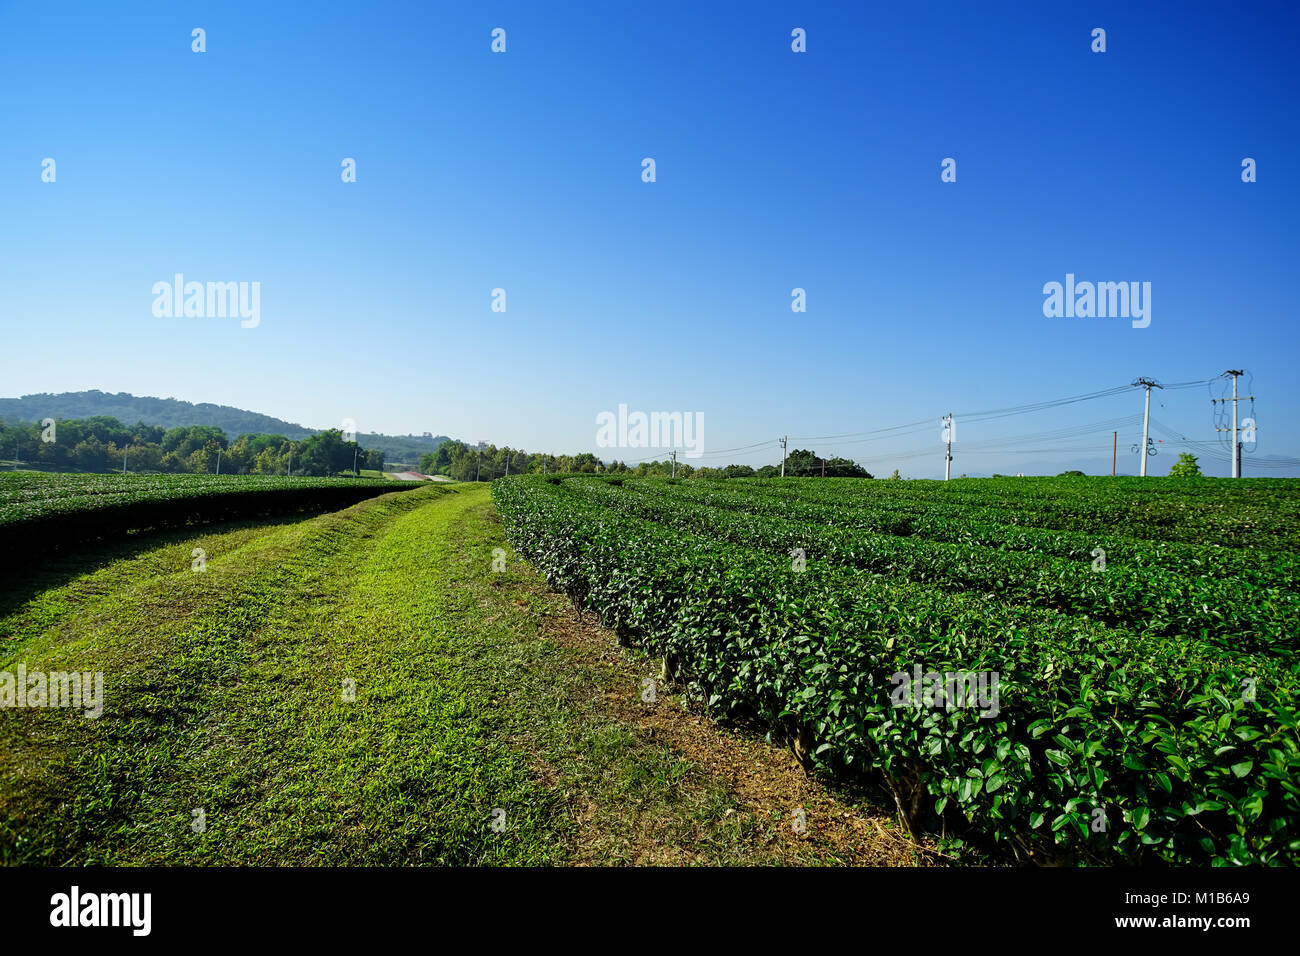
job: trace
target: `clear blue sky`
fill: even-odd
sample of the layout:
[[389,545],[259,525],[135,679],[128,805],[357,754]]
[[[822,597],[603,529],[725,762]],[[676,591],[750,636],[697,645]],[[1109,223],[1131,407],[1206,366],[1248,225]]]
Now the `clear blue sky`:
[[[1109,469],[1110,421],[1120,427],[1120,472],[1135,470],[1141,392],[991,422],[963,424],[961,413],[1093,392],[1143,376],[1183,383],[1242,366],[1254,374],[1260,455],[1300,456],[1296,325],[1299,4],[1040,4],[348,4],[0,3],[0,396],[93,388],[230,404],[321,428],[353,417],[362,431],[440,433],[527,448],[637,459],[653,452],[596,449],[596,413],[617,408],[703,412],[707,453],[775,438],[850,433],[933,418],[921,431],[884,441],[791,441],[793,446],[862,459],[877,473],[898,466],[908,478],[942,475],[939,415],[958,412],[954,473]],[[154,318],[152,286],[180,271],[188,280],[261,282],[261,325],[251,330],[230,319]],[[1042,286],[1069,273],[1088,281],[1150,281],[1153,321],[1044,317]],[[1197,441],[1216,438],[1205,387],[1158,394],[1152,410],[1169,429]],[[770,447],[696,462],[774,461]],[[358,182],[340,182],[342,158],[357,159]],[[943,158],[957,159],[957,183],[939,182]],[[807,313],[790,312],[792,288],[807,289]],[[1258,183],[1241,182],[1242,158],[1258,161]],[[807,54],[790,51],[792,28],[807,30]],[[507,30],[507,53],[490,52],[492,28]],[[1107,53],[1090,52],[1092,28],[1107,30]],[[641,182],[642,157],[657,160],[657,183]],[[191,53],[192,28],[206,29],[207,53]],[[507,313],[490,311],[494,287],[507,289]],[[1054,447],[1029,435],[1076,429]],[[57,160],[57,182],[41,182],[43,158]],[[1162,475],[1176,456],[1169,450],[1151,466]]]

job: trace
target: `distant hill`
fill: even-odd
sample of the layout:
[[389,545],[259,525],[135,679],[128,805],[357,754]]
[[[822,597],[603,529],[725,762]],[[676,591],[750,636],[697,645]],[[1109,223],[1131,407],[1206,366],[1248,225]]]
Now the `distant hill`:
[[[106,393],[96,389],[81,392],[27,394],[19,398],[0,398],[0,420],[33,422],[46,418],[78,419],[99,416],[110,416],[128,424],[143,423],[168,428],[195,425],[215,426],[222,429],[231,440],[243,434],[270,433],[300,440],[320,431],[262,414],[233,407],[208,403],[196,404],[171,398],[140,397],[127,393]],[[391,436],[360,432],[356,438],[363,448],[383,450],[389,462],[416,463],[422,454],[434,450],[449,438],[445,436]]]
[[197,404],[169,398],[139,397],[126,393],[107,393],[96,390],[77,392],[32,394],[16,398],[0,398],[0,417],[9,420],[38,421],[46,417],[76,419],[98,416],[114,417],[126,424],[144,423],[168,428],[198,425],[219,427],[232,439],[242,434],[259,433],[281,434],[292,439],[304,439],[315,432],[311,429],[265,415],[232,407],[207,403]]

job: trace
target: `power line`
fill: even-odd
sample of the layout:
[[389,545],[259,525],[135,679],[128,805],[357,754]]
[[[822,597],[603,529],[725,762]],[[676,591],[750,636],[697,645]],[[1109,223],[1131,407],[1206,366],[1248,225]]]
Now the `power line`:
[[1131,386],[1119,386],[1081,395],[1016,406],[972,412],[961,413],[957,416],[967,420],[975,420],[987,418],[997,418],[1020,414],[1122,394]]
[[[1138,385],[1146,388],[1146,402],[1143,418],[1143,448],[1150,445],[1150,427],[1156,423],[1150,418],[1150,390],[1178,391],[1207,386],[1213,395],[1213,383],[1222,380],[1222,375],[1213,378],[1166,383],[1143,377],[1129,384],[1056,399],[944,416],[944,423],[954,423],[958,417],[965,423],[979,423],[1121,395]],[[1026,435],[1008,436],[960,444],[961,451],[972,455],[1087,452],[1093,449],[1072,447],[1032,448],[1011,447],[1026,442],[1049,443],[1066,441],[1099,431],[1116,431],[1136,426],[1136,416],[1129,415],[1084,425],[1063,427]],[[692,460],[713,461],[736,453],[781,448],[783,467],[790,442],[833,442],[825,457],[849,457],[839,454],[841,447],[916,434],[933,427],[933,418],[896,425],[854,432],[813,436],[784,436],[693,456]],[[929,449],[867,457],[861,461],[904,460],[931,454]],[[1264,467],[1294,467],[1300,460],[1279,457],[1268,459],[1251,459]],[[1209,450],[1214,446],[1179,438],[1197,447],[1207,446],[1206,455],[1221,462],[1231,460],[1219,449]],[[623,462],[630,466],[659,460],[657,456]],[[1145,476],[1147,455],[1143,454],[1141,471]],[[668,464],[670,449],[663,449],[664,462]],[[1164,434],[1171,434],[1165,426],[1156,426]],[[1252,401],[1253,421],[1253,395],[1239,398]]]
[[[1054,429],[1042,432],[1001,437],[972,442],[960,442],[960,449],[963,453],[977,455],[1022,453],[1026,450],[1014,447],[1024,442],[1052,442],[1074,440],[1089,434],[1136,426],[1138,417],[1132,415],[1123,417],[1095,422],[1084,425]],[[916,457],[933,453],[928,449],[895,454],[886,454],[861,459],[865,461],[881,461],[893,458]],[[1069,448],[1055,447],[1034,450],[1045,453],[1058,453],[1094,450],[1090,448]],[[827,453],[833,456],[839,450],[838,446],[833,446]]]
[[[1209,459],[1222,463],[1231,463],[1231,455],[1217,441],[1193,440],[1154,419],[1152,423],[1153,427],[1174,442],[1186,445]],[[1252,466],[1270,468],[1287,468],[1300,466],[1300,458],[1281,456],[1271,456],[1267,457],[1251,457]]]
[[928,418],[920,421],[873,430],[845,433],[838,435],[808,436],[796,436],[789,440],[798,441],[812,441],[833,440],[839,438],[849,438],[861,435],[880,435],[885,433],[899,431],[905,429],[914,429],[920,426],[930,426],[933,420]]
[[[1057,399],[978,411],[953,413],[953,419],[961,418],[963,423],[993,420],[1115,396],[1126,393],[1133,385],[1124,385]],[[794,441],[818,441],[856,438],[860,436],[883,436],[889,433],[931,426],[932,419],[926,419],[884,428],[830,435],[808,436],[795,436]],[[1170,390],[1179,390],[1202,386],[1214,379],[1206,379],[1162,385],[1152,382],[1155,386]]]

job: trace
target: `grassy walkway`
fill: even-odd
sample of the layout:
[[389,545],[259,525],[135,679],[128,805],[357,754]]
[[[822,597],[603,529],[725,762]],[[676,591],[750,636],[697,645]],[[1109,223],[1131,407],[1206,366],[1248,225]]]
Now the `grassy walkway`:
[[[772,747],[722,734],[706,722],[640,699],[640,678],[651,665],[621,651],[506,551],[505,572],[493,571],[493,548],[507,548],[484,485],[428,488],[382,497],[321,517],[165,536],[114,557],[8,582],[0,593],[0,670],[104,672],[104,716],[92,721],[71,710],[0,709],[0,862],[52,864],[378,864],[909,862],[913,855],[878,817],[838,805],[794,774]],[[808,831],[795,834],[789,821],[799,807],[809,819]],[[204,551],[206,570],[192,570],[194,549]]]

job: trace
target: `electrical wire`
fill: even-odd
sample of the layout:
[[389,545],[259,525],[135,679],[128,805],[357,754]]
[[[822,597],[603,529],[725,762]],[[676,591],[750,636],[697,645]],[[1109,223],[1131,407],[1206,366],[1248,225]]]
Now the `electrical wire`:
[[[1130,415],[1076,426],[1069,426],[1036,433],[954,443],[960,453],[969,455],[1063,453],[1087,453],[1097,450],[1091,447],[1065,447],[1055,444],[1105,430],[1117,431],[1136,427],[1141,416]],[[955,425],[979,423],[1126,394],[1136,387],[1135,383],[1067,397],[1020,405],[953,414]],[[817,436],[790,436],[788,442],[830,441],[834,443],[819,459],[848,458],[838,452],[844,446],[918,434],[946,420],[942,418],[931,418],[898,425],[861,431]],[[1231,462],[1231,451],[1221,436],[1217,443],[1191,440],[1152,418],[1150,426],[1175,444],[1183,444],[1218,462]],[[740,452],[754,452],[781,447],[781,439],[770,439],[745,445],[708,452],[679,463],[688,464],[702,460],[711,461]],[[1207,379],[1160,384],[1164,391],[1179,391],[1206,386],[1214,399],[1214,382],[1224,383],[1224,374]],[[864,458],[857,463],[891,460],[906,460],[936,454],[932,447]],[[1251,464],[1268,468],[1288,468],[1300,465],[1300,459],[1284,457],[1261,458],[1252,456]],[[1226,401],[1214,402],[1215,428],[1224,427]],[[651,456],[622,463],[630,465],[669,460]],[[1054,444],[1048,448],[1027,448],[1013,447],[1027,442]],[[1254,417],[1253,372],[1247,390],[1250,395],[1252,421]]]

